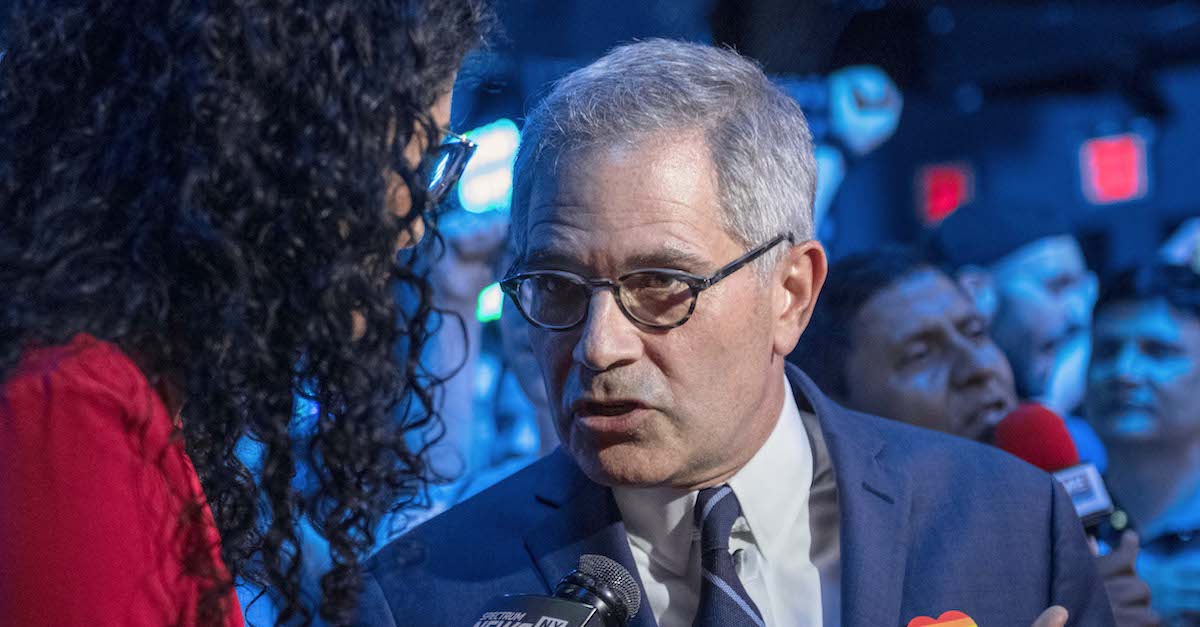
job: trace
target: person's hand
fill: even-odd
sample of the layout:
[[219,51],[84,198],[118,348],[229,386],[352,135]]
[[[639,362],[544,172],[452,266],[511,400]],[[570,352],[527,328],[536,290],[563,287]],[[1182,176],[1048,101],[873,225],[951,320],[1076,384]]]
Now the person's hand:
[[1064,627],[1069,616],[1068,611],[1061,606],[1054,605],[1045,610],[1033,623],[1032,627]]
[[1117,624],[1123,627],[1155,626],[1161,624],[1161,619],[1150,607],[1151,590],[1148,584],[1138,576],[1135,567],[1139,549],[1139,539],[1136,533],[1126,530],[1121,537],[1119,545],[1110,553],[1096,558],[1097,570],[1103,581]]
[[843,67],[828,76],[831,132],[840,139],[843,145],[859,156],[869,153],[889,138],[897,129],[903,102],[902,94],[890,77],[879,67],[866,65]]
[[443,231],[445,250],[431,273],[431,280],[436,306],[466,315],[474,315],[477,297],[482,289],[493,282],[495,277],[495,264],[501,255],[507,234],[508,222],[500,220],[488,220],[470,224],[469,227]]

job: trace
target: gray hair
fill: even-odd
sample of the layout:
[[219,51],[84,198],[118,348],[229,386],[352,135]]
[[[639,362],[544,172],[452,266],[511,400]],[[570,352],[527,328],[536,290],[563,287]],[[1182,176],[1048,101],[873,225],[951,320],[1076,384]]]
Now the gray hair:
[[[798,243],[812,238],[816,169],[811,134],[799,105],[770,81],[755,63],[728,49],[677,41],[653,39],[617,47],[599,60],[564,77],[526,119],[515,165],[511,231],[518,253],[525,251],[528,208],[534,179],[548,162],[551,170],[563,154],[640,141],[660,132],[702,130],[713,160],[726,232],[749,249],[783,233],[792,233]],[[773,268],[783,252],[778,247],[766,255],[760,268]]]

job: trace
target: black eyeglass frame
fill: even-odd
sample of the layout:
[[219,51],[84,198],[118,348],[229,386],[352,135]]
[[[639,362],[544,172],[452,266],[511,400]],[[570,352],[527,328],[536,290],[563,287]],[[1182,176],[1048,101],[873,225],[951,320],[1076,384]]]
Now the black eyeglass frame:
[[[446,129],[442,129],[446,137],[436,146],[430,148],[420,165],[421,174],[427,179],[425,192],[428,206],[435,211],[445,200],[449,192],[460,179],[477,148],[478,144],[464,135]],[[442,158],[446,154],[449,159],[442,177],[434,182],[432,169]],[[400,170],[398,166],[394,169]]]
[[[512,301],[523,317],[533,326],[551,331],[567,331],[581,324],[587,317],[588,308],[584,307],[578,320],[568,325],[547,325],[534,320],[522,305],[519,296],[520,285],[523,281],[540,276],[550,275],[566,279],[588,290],[588,300],[599,289],[611,288],[618,307],[626,318],[637,324],[650,328],[664,330],[676,328],[686,323],[694,313],[699,294],[758,258],[780,243],[786,241],[795,246],[795,237],[791,232],[781,234],[737,258],[707,277],[697,275],[681,270],[662,268],[646,268],[633,270],[622,275],[615,280],[607,279],[589,279],[570,272],[555,270],[538,270],[516,274],[500,281],[500,288]],[[687,285],[690,291],[690,304],[687,312],[679,321],[669,324],[655,324],[644,321],[633,315],[627,308],[621,296],[621,283],[631,276],[652,272],[671,276]]]

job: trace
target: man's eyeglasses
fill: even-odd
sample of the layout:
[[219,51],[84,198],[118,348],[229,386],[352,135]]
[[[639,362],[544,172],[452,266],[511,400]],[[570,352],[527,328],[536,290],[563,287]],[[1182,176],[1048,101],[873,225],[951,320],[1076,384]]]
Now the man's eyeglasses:
[[636,323],[655,329],[669,329],[683,325],[694,312],[699,294],[753,261],[781,242],[794,243],[794,236],[789,233],[780,235],[746,253],[707,277],[672,269],[642,269],[626,273],[614,281],[607,279],[589,279],[570,272],[554,270],[542,270],[520,273],[500,281],[500,287],[513,301],[523,316],[534,326],[549,330],[564,331],[579,325],[586,318],[592,294],[598,289],[612,289],[618,306],[625,316]]
[[422,161],[421,172],[427,182],[426,195],[429,207],[436,209],[446,198],[449,192],[462,175],[471,157],[477,148],[477,144],[464,136],[450,131],[446,131],[446,139],[438,146],[432,149]]

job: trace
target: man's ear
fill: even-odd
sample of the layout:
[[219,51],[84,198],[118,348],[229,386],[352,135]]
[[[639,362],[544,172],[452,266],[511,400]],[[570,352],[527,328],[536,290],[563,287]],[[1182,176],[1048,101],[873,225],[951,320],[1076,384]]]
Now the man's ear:
[[973,302],[977,310],[989,321],[993,320],[998,304],[998,298],[992,273],[979,266],[969,265],[963,267],[957,272],[955,277],[959,285]]
[[774,351],[785,358],[795,347],[802,332],[809,322],[820,291],[825,281],[828,269],[828,262],[824,249],[818,241],[811,240],[789,247],[778,265],[773,285],[775,290]]

